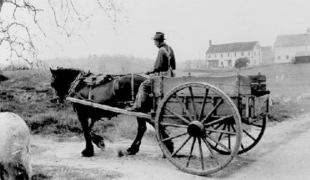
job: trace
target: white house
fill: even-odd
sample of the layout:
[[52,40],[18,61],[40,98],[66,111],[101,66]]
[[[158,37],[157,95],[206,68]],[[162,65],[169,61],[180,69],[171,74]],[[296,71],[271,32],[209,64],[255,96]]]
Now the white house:
[[306,33],[302,34],[288,35],[278,35],[274,44],[275,63],[287,63],[291,62],[295,60],[296,53],[304,51],[310,51],[310,28],[308,28]]
[[236,60],[240,58],[248,58],[250,62],[249,65],[257,65],[261,63],[262,62],[261,53],[261,49],[259,44],[258,41],[248,42],[241,42],[225,44],[212,45],[210,40],[210,45],[206,53],[206,63],[209,68],[218,67],[233,67],[235,63]]

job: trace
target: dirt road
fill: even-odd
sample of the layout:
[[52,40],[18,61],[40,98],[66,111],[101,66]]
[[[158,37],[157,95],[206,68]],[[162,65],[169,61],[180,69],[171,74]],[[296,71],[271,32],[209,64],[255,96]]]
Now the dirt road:
[[[35,174],[43,174],[52,179],[108,179],[135,180],[139,179],[146,180],[152,179],[157,180],[192,179],[196,180],[205,179],[207,178],[184,173],[171,164],[168,160],[162,158],[162,154],[156,142],[144,139],[141,148],[140,153],[135,156],[117,157],[117,148],[125,149],[130,146],[131,141],[126,140],[106,144],[107,148],[103,151],[96,149],[96,156],[91,158],[82,158],[80,152],[84,147],[84,141],[76,137],[68,139],[54,138],[45,138],[34,135],[32,143],[32,150],[33,158],[32,163],[34,167]],[[208,179],[293,179],[307,179],[310,175],[309,169],[310,165],[310,113],[278,124],[270,124],[264,136],[258,145],[254,149],[247,153],[236,157],[233,162],[224,169],[217,173],[207,176]]]

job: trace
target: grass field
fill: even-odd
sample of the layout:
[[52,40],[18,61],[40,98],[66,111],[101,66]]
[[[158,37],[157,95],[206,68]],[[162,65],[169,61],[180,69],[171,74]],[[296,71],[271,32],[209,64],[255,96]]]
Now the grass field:
[[[294,99],[303,94],[310,93],[310,64],[274,64],[272,65],[268,65],[252,67],[247,68],[239,70],[239,75],[255,75],[259,73],[267,77],[267,87],[271,92],[272,96],[285,96],[286,98],[290,98]],[[238,74],[236,69],[210,69],[212,70],[196,71],[192,71],[191,74],[196,75],[221,76],[225,76],[234,75]],[[185,75],[189,72],[183,73],[179,72],[180,75]]]

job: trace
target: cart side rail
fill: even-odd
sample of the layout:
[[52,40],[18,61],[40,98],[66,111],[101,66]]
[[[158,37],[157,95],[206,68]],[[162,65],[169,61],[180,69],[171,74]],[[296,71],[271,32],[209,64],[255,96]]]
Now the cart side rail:
[[243,76],[239,76],[217,77],[196,77],[192,76],[184,77],[178,77],[174,78],[166,77],[161,76],[163,77],[155,77],[154,79],[153,90],[155,97],[162,97],[166,94],[172,89],[177,86],[188,82],[198,82],[207,83],[213,85],[217,87],[227,94],[229,96],[237,96],[240,94],[245,95],[249,95],[252,93],[251,88],[251,80],[249,77]]

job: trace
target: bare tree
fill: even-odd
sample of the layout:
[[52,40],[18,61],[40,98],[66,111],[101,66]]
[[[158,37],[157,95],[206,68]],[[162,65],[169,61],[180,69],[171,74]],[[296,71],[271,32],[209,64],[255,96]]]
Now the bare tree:
[[[118,23],[117,14],[122,12],[122,5],[116,0],[96,0],[86,1],[64,0],[49,0],[45,1],[39,0],[0,0],[0,47],[5,47],[9,53],[9,59],[17,58],[22,59],[29,64],[31,68],[36,65],[42,64],[39,57],[40,49],[38,42],[43,41],[42,38],[49,38],[49,34],[45,25],[44,13],[49,13],[52,18],[51,24],[57,29],[58,33],[62,34],[68,39],[73,36],[78,36],[83,39],[82,35],[77,32],[76,24],[89,22],[89,19],[94,15],[93,12],[84,12],[82,7],[83,7],[91,2],[104,12],[111,22]],[[115,28],[114,24],[112,28]]]

